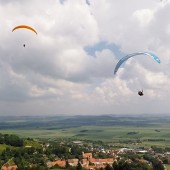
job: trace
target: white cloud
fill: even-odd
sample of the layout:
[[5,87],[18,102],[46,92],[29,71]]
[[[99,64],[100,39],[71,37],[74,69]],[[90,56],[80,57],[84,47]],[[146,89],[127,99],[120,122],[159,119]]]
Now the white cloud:
[[152,10],[148,9],[141,9],[143,10],[135,11],[133,15],[134,15],[134,18],[135,16],[138,20],[140,24],[140,26],[144,26],[143,27],[147,26],[147,24],[149,24],[151,20],[152,20],[154,15]]
[[[151,113],[168,112],[170,108],[168,104],[170,77],[169,69],[170,63],[170,53],[169,49],[170,43],[170,23],[169,18],[170,5],[168,1],[167,2],[152,0],[131,0],[127,1],[121,0],[81,0],[77,1],[73,0],[47,0],[24,0],[22,3],[18,0],[2,0],[0,3],[1,26],[0,35],[0,99],[1,114],[91,114],[126,113]],[[107,47],[100,51],[96,51],[93,57],[83,49],[87,46],[93,46],[101,41],[116,44],[124,54],[140,51],[151,51],[160,57],[161,61],[160,65],[155,62],[146,56],[140,56],[129,60],[119,70],[117,76],[114,76],[114,68],[119,59],[124,56],[116,56],[117,53]],[[21,30],[11,31],[15,26],[21,24],[29,25],[37,30],[38,36],[27,30]],[[137,95],[137,91],[144,88],[144,96],[141,97]],[[22,44],[26,44],[25,49]]]

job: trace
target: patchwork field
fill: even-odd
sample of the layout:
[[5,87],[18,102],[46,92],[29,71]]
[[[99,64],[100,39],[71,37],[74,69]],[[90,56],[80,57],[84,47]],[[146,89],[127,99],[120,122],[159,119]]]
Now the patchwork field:
[[133,147],[140,146],[149,146],[154,145],[164,147],[170,147],[170,118],[152,117],[126,117],[104,116],[76,116],[74,117],[57,117],[53,118],[49,117],[43,119],[33,118],[32,117],[25,119],[24,117],[11,121],[9,120],[3,121],[5,128],[1,127],[0,133],[15,134],[25,138],[29,137],[34,138],[42,138],[50,140],[54,140],[58,138],[71,138],[76,140],[80,139],[89,140],[99,140],[111,143],[117,145],[129,146]]

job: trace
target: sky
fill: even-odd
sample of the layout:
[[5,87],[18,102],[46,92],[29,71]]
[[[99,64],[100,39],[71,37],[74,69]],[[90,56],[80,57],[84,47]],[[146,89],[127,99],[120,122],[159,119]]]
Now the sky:
[[[170,22],[169,18],[170,14],[170,0],[64,0],[21,0],[0,0],[0,92],[0,115],[90,115],[113,114],[119,115],[126,114],[151,114],[155,115],[170,114],[170,109],[169,99],[170,93]],[[143,52],[145,51],[152,52],[160,58],[161,62],[160,64],[154,61],[151,57],[144,55],[134,57],[125,62],[114,76],[114,69],[117,63],[122,57],[135,52]],[[37,36],[34,32],[27,29],[18,29],[12,32],[13,28],[19,25],[29,25],[37,31]],[[138,90],[144,90],[144,96],[138,96]]]

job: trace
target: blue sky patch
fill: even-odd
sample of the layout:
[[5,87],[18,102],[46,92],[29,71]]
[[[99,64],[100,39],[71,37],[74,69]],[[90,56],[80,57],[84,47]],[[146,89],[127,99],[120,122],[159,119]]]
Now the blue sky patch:
[[86,0],[86,4],[89,5],[90,5],[90,4],[89,0]]
[[62,5],[65,1],[66,0],[59,0],[59,1]]
[[108,49],[112,51],[118,59],[119,59],[125,56],[126,54],[121,51],[119,46],[113,43],[110,43],[110,44],[105,41],[102,41],[98,43],[93,45],[94,46],[86,46],[84,49],[89,55],[94,56],[95,56],[95,54],[97,51],[100,52],[105,49]]

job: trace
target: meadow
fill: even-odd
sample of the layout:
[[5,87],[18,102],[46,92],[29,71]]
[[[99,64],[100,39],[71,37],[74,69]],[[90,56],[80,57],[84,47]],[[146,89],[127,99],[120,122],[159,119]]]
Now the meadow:
[[143,146],[148,147],[153,146],[166,147],[170,147],[170,117],[162,118],[163,117],[143,116],[115,116],[109,115],[105,116],[101,115],[102,116],[69,116],[61,117],[63,116],[49,117],[44,117],[40,119],[40,117],[4,117],[0,120],[4,120],[0,125],[0,133],[12,134],[16,134],[21,137],[26,138],[35,138],[49,140],[54,140],[60,138],[70,138],[74,140],[90,140],[101,141],[114,144],[112,145],[120,145],[134,147]]
[[24,138],[30,137],[31,138],[36,138],[50,140],[54,140],[58,138],[70,138],[74,140],[89,140],[102,141],[116,145],[119,145],[133,147],[143,146],[146,147],[154,146],[165,147],[170,147],[170,118],[152,117],[145,116],[139,117],[134,117],[126,116],[122,117],[118,116],[77,116],[69,117],[47,117],[43,119],[29,118],[24,118],[24,117],[11,120],[5,119],[3,123],[4,129],[0,124],[0,133],[12,134],[16,134]]

